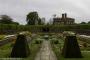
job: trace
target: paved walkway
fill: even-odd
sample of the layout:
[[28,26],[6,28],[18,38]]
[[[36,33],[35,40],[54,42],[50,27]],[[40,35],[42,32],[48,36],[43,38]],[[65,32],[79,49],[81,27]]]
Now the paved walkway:
[[40,50],[37,54],[35,60],[57,60],[57,59],[54,53],[51,48],[50,41],[45,41],[47,40],[43,41],[43,42],[42,46]]

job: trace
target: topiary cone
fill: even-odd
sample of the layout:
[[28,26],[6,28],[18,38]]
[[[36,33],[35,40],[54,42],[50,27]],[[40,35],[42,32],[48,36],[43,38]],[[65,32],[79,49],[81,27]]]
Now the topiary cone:
[[66,36],[64,46],[62,52],[63,57],[68,58],[82,58],[82,57],[79,46],[77,41],[76,36]]
[[29,48],[26,37],[25,35],[19,35],[18,34],[17,39],[11,53],[11,57],[18,58],[24,58],[29,56],[30,52]]

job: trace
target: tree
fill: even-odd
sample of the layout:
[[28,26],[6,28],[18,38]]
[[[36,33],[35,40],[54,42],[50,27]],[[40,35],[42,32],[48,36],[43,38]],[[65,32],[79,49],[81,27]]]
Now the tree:
[[13,22],[11,17],[7,15],[1,15],[0,18],[0,23],[7,24],[9,24]]
[[90,24],[90,21],[88,21],[88,24]]
[[39,17],[37,12],[31,12],[27,15],[26,20],[28,25],[33,25],[38,24]]
[[86,24],[86,22],[82,22],[79,24]]
[[38,25],[42,25],[42,22],[40,17],[38,20]]

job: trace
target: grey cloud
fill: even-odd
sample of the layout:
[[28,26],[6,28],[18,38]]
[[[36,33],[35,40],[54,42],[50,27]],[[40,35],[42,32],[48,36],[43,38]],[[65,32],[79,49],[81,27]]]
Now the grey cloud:
[[89,12],[90,6],[88,5],[90,5],[90,4],[89,4],[90,0],[0,0],[0,16],[2,14],[6,14],[10,16],[15,20],[13,21],[17,21],[21,23],[21,24],[25,24],[26,16],[30,11],[38,11],[40,16],[42,17],[46,17],[47,18],[47,22],[53,14],[57,14],[58,16],[62,16],[60,15],[64,12],[67,13],[69,17],[72,17],[76,19],[76,22],[87,21],[89,21],[90,17],[89,19],[90,14],[90,10]]

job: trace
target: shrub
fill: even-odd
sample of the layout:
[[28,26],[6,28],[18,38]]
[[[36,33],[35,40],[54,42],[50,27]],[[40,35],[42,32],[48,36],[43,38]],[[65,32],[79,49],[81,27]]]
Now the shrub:
[[77,41],[76,36],[66,36],[66,37],[63,49],[62,54],[65,58],[81,58],[82,57],[79,46]]
[[54,44],[59,44],[59,41],[58,40],[54,40]]
[[11,57],[18,58],[24,58],[29,56],[30,52],[29,48],[26,37],[25,35],[19,35],[18,34],[17,39],[11,53]]
[[40,40],[35,40],[35,44],[41,44],[43,42]]

